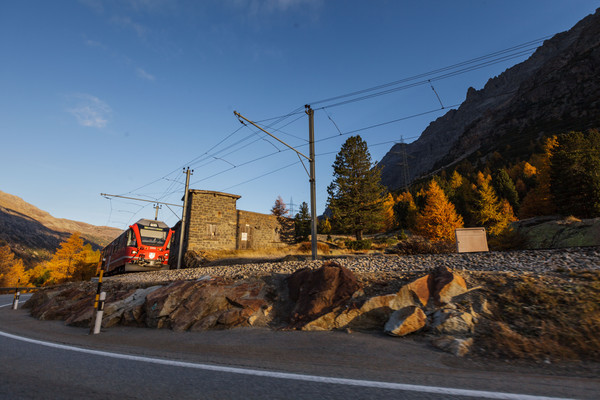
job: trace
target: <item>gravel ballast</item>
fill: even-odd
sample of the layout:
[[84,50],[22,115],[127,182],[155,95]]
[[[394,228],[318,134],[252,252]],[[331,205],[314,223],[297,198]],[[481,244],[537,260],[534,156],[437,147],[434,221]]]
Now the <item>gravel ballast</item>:
[[279,274],[290,274],[301,268],[318,268],[325,262],[332,260],[349,269],[359,276],[366,275],[384,280],[397,278],[407,274],[426,273],[434,267],[443,266],[459,271],[506,272],[531,275],[542,274],[550,272],[570,270],[600,270],[600,247],[575,248],[544,250],[526,250],[518,251],[452,254],[434,254],[405,256],[391,255],[375,255],[343,256],[326,260],[249,263],[230,265],[217,265],[188,269],[132,273],[106,278],[116,283],[141,284],[200,279],[207,276],[234,279],[242,279]]

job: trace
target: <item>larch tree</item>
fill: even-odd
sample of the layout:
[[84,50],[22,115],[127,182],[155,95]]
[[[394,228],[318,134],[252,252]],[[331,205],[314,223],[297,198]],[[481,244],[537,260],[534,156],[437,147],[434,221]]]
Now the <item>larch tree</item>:
[[383,224],[383,228],[386,232],[392,230],[396,226],[396,222],[394,212],[394,208],[395,202],[393,197],[389,192],[382,204],[383,210],[383,218],[384,216]]
[[0,286],[9,287],[13,287],[18,285],[23,286],[27,284],[28,280],[28,275],[25,270],[22,260],[15,258],[14,254],[8,245],[0,247]]
[[282,217],[286,216],[289,212],[287,208],[287,206],[281,197],[279,195],[275,201],[274,205],[271,209],[271,214],[276,216],[278,217]]
[[535,177],[536,186],[528,192],[522,202],[519,212],[520,218],[527,218],[542,215],[552,215],[556,213],[556,209],[550,187],[550,159],[554,149],[557,145],[557,137],[554,136],[547,139],[544,145],[544,153],[536,155],[532,159],[536,165],[532,167],[529,163],[525,163],[524,174],[526,178],[529,173],[532,173],[531,177]]
[[457,214],[454,206],[447,198],[444,192],[433,179],[425,193],[426,198],[426,202],[422,212],[417,215],[414,231],[419,234],[435,242],[446,241],[455,241],[455,229],[463,227],[463,221],[461,216]]
[[77,266],[82,260],[84,256],[82,252],[84,245],[83,239],[79,235],[78,233],[73,233],[66,241],[62,242],[50,261],[46,263],[51,275],[51,279],[56,282],[66,281],[73,277]]
[[328,206],[332,212],[335,229],[339,231],[353,233],[357,240],[362,240],[364,232],[375,232],[381,229],[384,217],[383,212],[383,203],[386,194],[386,190],[381,183],[379,168],[373,166],[366,142],[359,136],[352,136],[346,140],[337,156],[333,165],[333,180],[328,189]]
[[478,193],[477,212],[478,222],[486,228],[490,235],[496,236],[503,232],[509,227],[510,223],[516,220],[514,216],[513,210],[508,201],[499,199],[490,183],[492,178],[489,175],[485,176],[479,171],[477,180],[478,182]]

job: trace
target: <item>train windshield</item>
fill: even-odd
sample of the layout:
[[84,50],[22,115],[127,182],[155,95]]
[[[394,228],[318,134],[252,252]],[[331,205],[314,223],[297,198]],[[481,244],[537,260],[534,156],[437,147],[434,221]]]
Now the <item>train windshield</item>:
[[158,228],[142,226],[138,225],[140,233],[141,239],[143,245],[152,246],[164,246],[169,230],[168,228]]

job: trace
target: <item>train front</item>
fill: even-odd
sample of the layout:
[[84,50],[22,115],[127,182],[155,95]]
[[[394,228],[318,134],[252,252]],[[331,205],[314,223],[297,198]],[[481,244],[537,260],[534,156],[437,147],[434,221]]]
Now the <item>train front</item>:
[[126,270],[131,271],[137,270],[141,271],[153,269],[169,269],[169,246],[172,234],[171,230],[165,223],[158,221],[142,219],[132,226],[137,240],[137,251],[133,251],[133,264],[129,264]]

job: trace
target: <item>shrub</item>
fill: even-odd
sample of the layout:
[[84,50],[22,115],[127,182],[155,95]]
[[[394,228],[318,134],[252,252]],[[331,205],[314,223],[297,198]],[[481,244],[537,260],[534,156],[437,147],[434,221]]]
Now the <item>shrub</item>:
[[432,242],[421,237],[417,236],[414,236],[409,239],[402,241],[392,248],[388,248],[385,252],[389,253],[403,255],[426,254],[456,253],[456,245],[452,242]]
[[372,245],[372,241],[368,239],[364,239],[362,240],[347,240],[345,241],[345,245],[348,249],[355,250],[367,250],[371,249]]
[[[330,248],[327,244],[319,242],[317,242],[317,249],[318,253],[325,254],[329,254],[330,252]],[[302,252],[312,252],[312,243],[307,241],[300,243],[298,250]]]

